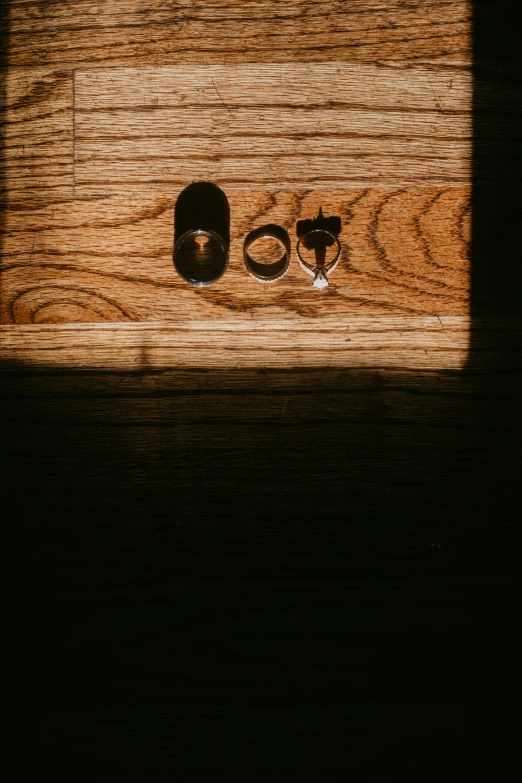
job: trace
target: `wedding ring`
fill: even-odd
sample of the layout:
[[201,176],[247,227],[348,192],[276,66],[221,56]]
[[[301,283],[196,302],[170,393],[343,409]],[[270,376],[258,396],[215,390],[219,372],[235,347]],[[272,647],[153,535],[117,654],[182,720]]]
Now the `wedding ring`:
[[197,287],[203,287],[211,284],[221,277],[228,265],[228,245],[219,234],[211,230],[196,229],[185,232],[176,242],[174,250],[174,264],[178,273],[184,280]]
[[[327,275],[335,269],[341,257],[341,245],[337,236],[331,232],[325,229],[312,229],[298,239],[296,251],[298,261],[303,269],[314,278],[313,286],[320,289],[329,285]],[[322,235],[330,241],[325,241],[325,247],[335,244],[337,252],[333,260],[323,264],[314,264],[304,260],[300,252],[301,246],[313,235]]]
[[[282,227],[275,225],[267,225],[256,229],[249,233],[245,240],[244,244],[243,255],[245,267],[248,273],[257,280],[264,283],[269,283],[274,282],[280,279],[286,274],[291,260],[290,241],[289,235]],[[254,260],[249,252],[252,245],[262,239],[269,239],[273,240],[281,247],[282,255],[277,261],[264,263]]]

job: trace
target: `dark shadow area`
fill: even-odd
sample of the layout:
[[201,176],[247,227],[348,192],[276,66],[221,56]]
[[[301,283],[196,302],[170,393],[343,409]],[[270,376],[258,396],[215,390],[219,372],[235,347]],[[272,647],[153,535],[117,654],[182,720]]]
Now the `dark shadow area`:
[[[512,690],[517,601],[506,565],[505,542],[479,487],[492,481],[507,503],[519,478],[510,451],[492,461],[484,447],[491,424],[487,409],[498,380],[489,368],[480,373],[337,370],[155,371],[144,365],[131,372],[38,369],[4,364],[2,386],[5,504],[11,540],[10,604],[15,616],[9,684],[13,701],[26,706],[32,716],[31,742],[39,743],[42,766],[71,773],[80,767],[84,779],[163,780],[161,769],[189,761],[194,780],[215,780],[215,770],[261,780],[344,770],[377,776],[384,759],[412,772],[429,755],[428,775],[473,767],[470,753],[482,742],[481,766],[502,764],[494,734],[503,724],[502,703]],[[512,426],[520,426],[521,408],[515,398],[503,408]]]
[[[515,409],[522,404],[522,333],[520,317],[522,313],[522,50],[520,44],[520,3],[513,0],[486,1],[474,0],[473,5],[473,124],[472,221],[469,359],[461,377],[464,385],[480,378],[487,401],[484,411],[484,431],[476,447],[487,459],[488,467],[481,471],[475,469],[474,493],[479,505],[476,520],[486,520],[497,541],[495,553],[499,577],[495,608],[499,633],[490,637],[493,644],[499,639],[505,642],[514,623],[513,586],[518,568],[514,554],[519,533],[521,495],[516,476],[521,467],[522,437],[521,421]],[[469,403],[471,409],[477,404],[472,398]]]
[[[520,316],[522,312],[522,48],[520,44],[520,3],[515,0],[477,1],[473,5],[473,170],[472,225],[471,315],[473,320],[486,316]],[[474,348],[472,332],[469,361],[472,365]],[[503,334],[499,333],[499,349],[505,348]]]
[[219,235],[228,246],[230,242],[230,212],[228,200],[225,194],[217,185],[207,182],[196,182],[188,186],[179,194],[175,207],[175,243],[186,232],[198,230],[211,231]]

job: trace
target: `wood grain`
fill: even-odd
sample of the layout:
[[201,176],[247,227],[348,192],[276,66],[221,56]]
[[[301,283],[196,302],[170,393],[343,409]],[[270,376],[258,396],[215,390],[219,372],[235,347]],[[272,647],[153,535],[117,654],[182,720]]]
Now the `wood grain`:
[[[229,269],[220,281],[205,289],[194,289],[178,277],[172,265],[175,196],[91,197],[68,199],[12,198],[5,216],[1,278],[1,320],[5,323],[50,323],[92,321],[138,321],[163,319],[182,324],[187,322],[267,324],[295,323],[314,318],[318,329],[349,320],[356,315],[465,316],[469,311],[469,285],[470,193],[466,188],[377,188],[349,191],[230,191],[231,231],[231,253]],[[274,285],[261,285],[246,274],[242,259],[243,240],[253,227],[268,223],[279,223],[289,231],[294,255],[296,220],[317,215],[320,206],[327,213],[341,216],[343,261],[331,277],[331,286],[319,293],[293,257],[288,275]]]
[[48,0],[12,0],[11,5],[9,60],[11,65],[48,64],[66,64],[72,67],[91,65],[155,65],[179,63],[281,62],[345,60],[368,62],[382,61],[431,62],[443,65],[471,63],[470,0],[447,0],[443,3],[421,0],[405,3],[400,0],[353,0],[346,2],[331,0],[291,0],[283,4],[275,0],[220,0],[166,3],[161,0],[111,0],[95,3],[90,0],[69,0],[65,3]]
[[427,68],[407,69],[337,62],[324,64],[192,66],[170,68],[78,70],[75,75],[75,192],[169,191],[191,180],[211,180],[224,187],[253,186],[335,188],[366,185],[459,184],[470,182],[471,148],[471,76],[470,72],[434,71]]
[[7,364],[20,361],[29,366],[114,369],[121,370],[184,368],[218,368],[367,367],[460,369],[466,362],[469,337],[469,319],[465,317],[390,317],[370,318],[356,317],[334,324],[330,322],[327,329],[319,329],[315,320],[300,323],[279,321],[277,325],[271,327],[261,323],[255,324],[220,321],[218,330],[211,324],[199,321],[182,327],[163,322],[150,324],[118,325],[114,324],[65,326],[0,326],[1,356]]
[[0,148],[0,188],[11,193],[24,192],[37,192],[49,194],[73,195],[73,75],[71,70],[56,70],[41,68],[8,69],[0,77],[2,83],[0,90],[4,103],[1,114],[3,142]]

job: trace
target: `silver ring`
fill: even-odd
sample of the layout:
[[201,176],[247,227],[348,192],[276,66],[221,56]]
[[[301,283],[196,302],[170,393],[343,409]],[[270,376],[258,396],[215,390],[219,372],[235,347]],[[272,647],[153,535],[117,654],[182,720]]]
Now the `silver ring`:
[[[313,286],[320,289],[328,286],[328,279],[327,275],[335,269],[341,257],[342,248],[339,240],[337,236],[331,232],[325,229],[314,229],[301,236],[298,240],[296,248],[297,259],[303,269],[310,275],[314,277]],[[302,244],[306,238],[313,234],[321,234],[329,236],[337,246],[337,252],[333,260],[322,265],[312,264],[304,260],[301,255],[300,250]]]
[[[174,265],[179,275],[187,282],[198,287],[202,287],[212,284],[222,276],[228,265],[228,245],[219,234],[211,230],[197,229],[187,231],[177,240],[174,250]],[[213,246],[206,249],[207,244]]]
[[[269,283],[274,282],[282,278],[286,273],[289,267],[291,258],[290,239],[288,233],[281,227],[273,224],[260,227],[250,232],[244,241],[243,258],[246,270],[253,277],[259,281],[265,283]],[[263,238],[273,239],[280,244],[284,252],[282,256],[278,261],[271,263],[260,263],[251,258],[248,251],[251,245],[256,241]]]

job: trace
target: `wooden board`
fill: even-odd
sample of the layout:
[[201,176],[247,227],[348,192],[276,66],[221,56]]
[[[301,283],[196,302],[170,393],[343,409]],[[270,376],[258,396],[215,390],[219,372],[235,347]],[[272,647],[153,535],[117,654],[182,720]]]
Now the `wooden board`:
[[0,191],[19,192],[38,192],[50,195],[73,195],[73,75],[71,70],[57,70],[41,68],[9,69],[0,74],[0,95],[2,99],[2,142],[0,146]]
[[415,184],[461,184],[470,182],[471,150],[471,73],[451,70],[407,69],[337,62],[278,65],[183,66],[171,68],[79,70],[75,75],[75,193],[92,192],[170,191],[194,180],[208,180],[228,188],[251,186],[334,188]]
[[280,62],[345,60],[366,62],[385,61],[433,62],[443,65],[469,63],[471,59],[471,31],[470,4],[468,0],[447,0],[443,3],[420,0],[404,3],[399,0],[353,0],[344,3],[333,0],[291,0],[283,4],[277,0],[214,0],[210,2],[181,1],[167,4],[161,0],[111,0],[102,3],[91,0],[69,0],[65,3],[48,0],[12,0],[8,58],[11,65],[66,63],[75,67],[90,65],[156,65],[177,63]]
[[167,370],[171,368],[205,368],[214,369],[332,367],[366,368],[371,367],[438,369],[460,369],[466,363],[470,328],[469,317],[383,317],[376,318],[358,317],[328,324],[328,330],[319,330],[314,319],[299,323],[279,321],[274,327],[265,324],[228,322],[221,320],[219,328],[201,321],[180,326],[165,322],[147,324],[89,324],[62,326],[0,326],[3,360],[6,366],[21,364],[28,367],[96,368],[111,371]]
[[[296,329],[301,322],[314,319],[318,332],[361,315],[466,316],[469,311],[470,191],[466,188],[377,188],[349,191],[230,191],[231,231],[231,255],[229,269],[217,283],[205,289],[194,289],[178,277],[172,265],[175,197],[157,196],[88,197],[72,199],[13,198],[5,215],[1,280],[1,318],[4,323],[170,320],[179,324],[202,322],[218,327],[222,321],[238,324],[292,324]],[[263,285],[247,275],[242,261],[243,239],[252,228],[267,223],[279,223],[290,232],[294,257],[297,219],[315,216],[321,206],[327,214],[340,215],[342,222],[343,261],[331,276],[331,286],[319,293],[293,257],[288,275],[274,285]]]

